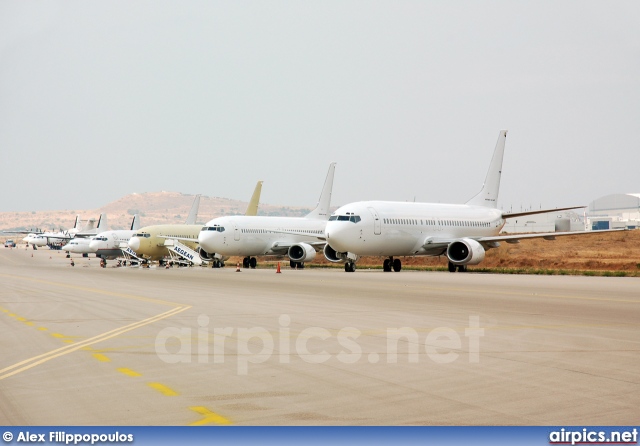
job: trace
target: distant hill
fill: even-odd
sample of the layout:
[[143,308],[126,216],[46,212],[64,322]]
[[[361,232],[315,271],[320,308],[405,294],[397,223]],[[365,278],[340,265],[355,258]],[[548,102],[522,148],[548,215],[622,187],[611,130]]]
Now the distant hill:
[[[72,226],[76,215],[80,214],[84,222],[90,218],[98,218],[101,213],[106,213],[110,229],[123,229],[129,226],[134,213],[140,214],[142,226],[161,224],[184,223],[194,200],[196,196],[174,192],[168,192],[163,191],[127,195],[98,209],[26,212],[0,212],[0,230],[28,230],[34,228],[39,228],[46,230],[62,228],[66,229]],[[215,217],[229,215],[243,215],[249,202],[217,197],[211,197],[202,195],[200,205],[197,223],[203,223]],[[288,216],[304,216],[311,210],[307,208],[279,206],[260,203],[259,208],[259,215]]]

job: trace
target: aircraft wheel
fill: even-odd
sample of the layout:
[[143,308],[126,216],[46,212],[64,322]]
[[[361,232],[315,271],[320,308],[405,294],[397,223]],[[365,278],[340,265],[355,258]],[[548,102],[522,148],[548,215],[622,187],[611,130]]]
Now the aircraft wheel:
[[249,265],[251,269],[255,269],[257,265],[257,261],[255,257],[251,257],[249,260]]
[[242,263],[244,269],[245,269],[249,268],[249,264],[250,260],[249,257],[244,257]]
[[389,259],[385,259],[383,263],[383,271],[386,272],[391,272],[391,260]]
[[452,273],[456,271],[456,265],[451,262],[448,263],[448,268],[449,272],[453,272]]
[[458,272],[467,272],[467,265],[459,265],[458,268]]
[[292,260],[290,260],[290,268],[292,269],[296,269],[297,267],[297,262],[295,262]]
[[402,265],[400,259],[394,259],[393,264],[393,270],[396,272],[400,272],[402,267]]

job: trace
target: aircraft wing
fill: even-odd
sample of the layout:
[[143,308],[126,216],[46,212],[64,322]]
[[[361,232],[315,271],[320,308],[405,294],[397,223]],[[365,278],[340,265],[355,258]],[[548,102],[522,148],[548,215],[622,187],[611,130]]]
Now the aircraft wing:
[[508,243],[517,243],[522,239],[543,238],[547,240],[553,240],[557,237],[568,236],[593,235],[601,233],[625,231],[627,229],[611,229],[609,230],[576,231],[570,232],[555,232],[541,233],[506,235],[491,236],[478,238],[470,237],[481,243],[486,242],[497,242],[504,241]]
[[546,213],[558,212],[568,210],[579,209],[587,207],[585,206],[574,206],[570,207],[561,208],[540,210],[515,213],[503,213],[502,218],[506,219],[509,218],[514,218],[524,216],[541,214]]
[[[280,230],[268,229],[269,232],[285,234],[302,236],[309,237],[313,237],[324,242],[326,242],[326,238],[324,235],[324,233],[320,234],[315,234],[303,232],[294,231]],[[309,244],[313,245],[313,242]]]
[[166,239],[177,240],[184,242],[186,242],[198,244],[198,240],[196,237],[196,239],[184,237],[180,237],[166,236],[159,235],[158,238],[162,238]]

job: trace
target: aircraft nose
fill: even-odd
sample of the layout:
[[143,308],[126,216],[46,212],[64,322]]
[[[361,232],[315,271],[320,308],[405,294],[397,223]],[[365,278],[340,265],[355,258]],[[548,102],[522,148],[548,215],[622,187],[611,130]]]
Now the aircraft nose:
[[139,250],[140,246],[140,239],[137,237],[131,237],[129,241],[128,242],[128,246],[134,251],[135,251]]
[[209,234],[208,231],[201,231],[198,236],[198,242],[201,248],[207,252],[210,253],[215,252],[215,251],[212,244],[213,242],[212,238],[212,234]]
[[91,240],[89,243],[89,248],[94,251],[95,251],[100,248],[100,242],[96,240]]
[[349,240],[350,240],[348,223],[340,222],[328,222],[325,228],[325,237],[330,246],[337,251],[341,252],[345,252],[349,251]]

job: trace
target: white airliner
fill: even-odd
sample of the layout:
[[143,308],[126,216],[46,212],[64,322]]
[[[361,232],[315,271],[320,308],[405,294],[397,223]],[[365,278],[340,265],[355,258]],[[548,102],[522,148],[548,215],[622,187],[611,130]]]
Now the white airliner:
[[62,242],[76,238],[89,237],[97,234],[97,233],[108,229],[106,214],[101,214],[96,227],[95,223],[95,219],[88,220],[84,228],[80,229],[79,224],[80,226],[79,214],[77,217],[73,228],[65,231],[53,232],[46,232],[38,234],[31,238],[32,245],[37,246],[51,246],[55,245],[59,246]]
[[[167,225],[157,225],[144,227],[135,232],[128,242],[128,247],[139,257],[148,261],[158,260],[162,265],[168,255],[173,259],[174,255],[193,264],[211,263],[212,267],[216,268],[223,267],[225,258],[212,258],[198,246],[198,235],[203,226],[195,224],[199,205],[199,194],[195,200],[186,223],[182,225],[177,224]],[[246,215],[257,215],[261,191],[263,182],[258,180],[246,211]]]
[[108,227],[106,214],[102,214],[98,220],[98,227],[95,226],[95,219],[90,219],[82,230],[69,231],[69,234],[63,234],[59,240],[68,239],[68,241],[65,245],[61,247],[61,250],[71,253],[81,254],[86,257],[91,253],[96,252],[90,248],[90,242],[93,237],[99,233],[108,230]]
[[97,257],[101,258],[104,260],[117,258],[123,255],[122,250],[128,248],[128,242],[130,239],[140,227],[139,215],[135,213],[129,229],[125,230],[118,230],[102,232],[90,239],[89,246],[91,252],[95,252]]
[[360,256],[385,256],[383,271],[401,271],[401,259],[393,257],[412,256],[434,256],[447,255],[449,262],[449,271],[467,271],[467,265],[477,265],[484,259],[486,249],[499,247],[499,242],[518,243],[521,239],[542,237],[550,240],[559,236],[582,235],[605,231],[560,232],[512,235],[498,235],[508,218],[579,208],[584,206],[516,213],[505,213],[497,208],[497,202],[507,130],[502,130],[500,134],[482,190],[465,204],[445,204],[402,202],[368,201],[348,204],[339,208],[330,218],[326,226],[324,237],[327,243],[324,249],[325,258],[333,262],[345,262],[345,272],[355,272],[355,264]]
[[330,167],[316,208],[304,217],[242,216],[219,217],[209,221],[197,236],[201,251],[205,251],[210,258],[224,258],[230,256],[243,256],[243,267],[255,268],[257,264],[255,256],[270,255],[286,255],[290,258],[291,266],[300,268],[304,267],[304,262],[312,260],[316,255],[316,247],[320,249],[326,242],[318,241],[318,237],[323,235],[325,226],[328,219],[335,167],[333,162]]

